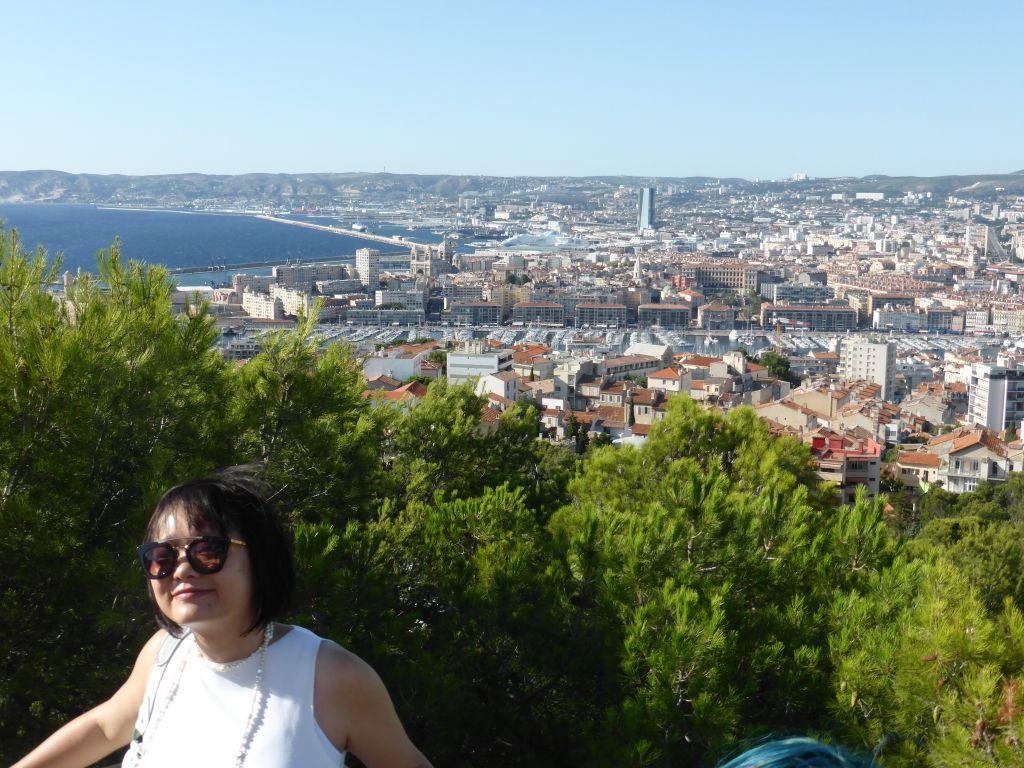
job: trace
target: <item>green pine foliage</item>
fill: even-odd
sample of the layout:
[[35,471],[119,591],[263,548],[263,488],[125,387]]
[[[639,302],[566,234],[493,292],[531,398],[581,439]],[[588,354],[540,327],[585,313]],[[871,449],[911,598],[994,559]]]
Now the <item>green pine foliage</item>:
[[515,403],[497,421],[483,420],[484,401],[469,388],[436,381],[413,408],[364,400],[360,364],[349,349],[317,338],[315,312],[293,331],[269,335],[262,353],[244,366],[229,365],[214,351],[215,327],[201,304],[175,315],[165,271],[122,260],[118,243],[100,256],[96,279],[80,277],[65,296],[48,290],[60,271],[42,252],[27,253],[13,231],[0,238],[0,661],[0,762],[12,760],[59,724],[116,690],[153,626],[133,551],[157,496],[171,484],[231,463],[259,462],[292,524],[299,567],[299,598],[292,619],[355,650],[381,673],[414,740],[436,763],[469,766],[709,766],[740,742],[775,734],[810,733],[877,754],[883,766],[1020,765],[1024,669],[1024,476],[959,497],[936,488],[920,499],[892,497],[840,506],[833,488],[819,484],[806,446],[771,436],[749,408],[722,417],[678,396],[641,448],[611,446],[569,419],[570,447],[537,441],[538,412],[530,402]]
[[236,372],[226,389],[230,395],[227,420],[234,425],[233,455],[265,463],[270,486],[280,489],[276,501],[298,521],[329,521],[337,525],[371,515],[378,476],[385,419],[361,395],[362,385],[361,372],[349,349],[342,345],[324,346],[315,333],[318,306],[308,318],[300,318],[296,331],[277,332],[264,339],[263,352]]
[[149,629],[144,588],[136,575],[133,551],[158,493],[176,480],[231,459],[223,422],[213,417],[229,398],[225,365],[210,348],[215,338],[211,319],[200,311],[173,316],[170,311],[170,286],[163,270],[121,261],[118,244],[99,256],[99,280],[82,279],[61,299],[46,290],[59,274],[42,253],[25,254],[14,232],[0,237],[0,528],[0,622],[0,743],[22,746],[115,689]]

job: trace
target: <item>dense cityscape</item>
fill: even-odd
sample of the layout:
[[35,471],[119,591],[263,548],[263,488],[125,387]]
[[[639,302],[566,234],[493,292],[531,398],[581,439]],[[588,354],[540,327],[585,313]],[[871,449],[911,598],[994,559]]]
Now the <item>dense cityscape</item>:
[[[260,335],[317,310],[324,339],[349,341],[363,354],[368,396],[414,404],[430,379],[444,375],[451,384],[471,380],[497,415],[522,396],[536,403],[541,413],[538,437],[556,441],[572,439],[580,428],[618,443],[642,443],[674,393],[721,412],[750,404],[777,434],[793,434],[811,446],[822,478],[839,485],[843,501],[851,502],[860,485],[874,498],[886,473],[918,493],[934,484],[957,493],[1004,480],[1024,462],[1019,434],[1024,404],[1024,199],[990,183],[979,201],[979,183],[939,201],[932,192],[850,191],[866,182],[795,179],[760,190],[736,181],[706,180],[636,187],[595,180],[544,180],[530,188],[509,189],[506,180],[446,199],[430,194],[393,204],[372,188],[359,199],[289,210],[267,206],[255,215],[370,239],[348,264],[279,264],[268,274],[234,273],[230,286],[204,292],[222,330],[221,351],[230,360],[247,360],[260,351]],[[382,226],[432,229],[444,238],[441,245],[410,244],[406,255],[382,255],[371,239],[402,247],[404,237],[372,234]],[[231,203],[222,199],[181,201],[199,208]],[[181,306],[195,297],[185,288],[175,295]]]

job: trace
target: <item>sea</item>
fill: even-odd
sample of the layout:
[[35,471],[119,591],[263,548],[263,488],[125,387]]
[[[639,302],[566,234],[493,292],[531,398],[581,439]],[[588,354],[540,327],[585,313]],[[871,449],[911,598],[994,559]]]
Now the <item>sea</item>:
[[[5,229],[15,228],[26,251],[42,245],[51,258],[61,254],[62,270],[96,272],[96,252],[110,247],[116,238],[120,238],[122,258],[180,269],[195,267],[195,271],[174,276],[179,285],[218,285],[230,280],[232,272],[210,269],[227,264],[258,262],[269,264],[266,268],[249,268],[242,270],[254,274],[269,273],[271,263],[293,262],[350,261],[358,248],[373,247],[384,253],[402,253],[408,250],[355,237],[262,220],[250,215],[241,214],[122,208],[64,204],[0,204],[0,221]],[[374,226],[373,232],[386,235],[401,235],[414,243],[440,243],[441,235],[426,229],[412,229],[389,226]],[[343,226],[335,220],[315,218],[307,220],[332,225]]]

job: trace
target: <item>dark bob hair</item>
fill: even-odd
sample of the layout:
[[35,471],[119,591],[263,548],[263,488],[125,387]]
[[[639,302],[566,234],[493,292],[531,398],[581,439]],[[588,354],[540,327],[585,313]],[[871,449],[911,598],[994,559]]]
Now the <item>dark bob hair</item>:
[[[252,622],[244,634],[260,629],[283,615],[290,607],[295,587],[296,576],[291,538],[267,495],[252,466],[240,466],[220,470],[209,477],[192,480],[169,489],[158,501],[146,527],[144,543],[155,542],[160,521],[169,514],[182,515],[190,528],[198,532],[214,532],[219,535],[237,537],[246,543],[251,564],[252,584]],[[158,623],[176,638],[182,634],[182,628],[165,616],[156,603],[151,582],[148,582],[150,599]]]

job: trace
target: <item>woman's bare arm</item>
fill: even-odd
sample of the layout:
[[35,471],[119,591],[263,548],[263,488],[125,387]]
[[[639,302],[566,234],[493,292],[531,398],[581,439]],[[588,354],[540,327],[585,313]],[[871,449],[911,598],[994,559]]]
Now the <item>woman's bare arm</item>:
[[376,672],[359,657],[329,641],[323,641],[317,659],[315,689],[315,713],[318,724],[338,749],[349,751],[369,768],[431,768],[431,764],[410,741],[396,713],[388,692]]
[[140,653],[128,679],[111,698],[66,724],[11,768],[84,768],[128,743],[143,699],[149,674],[166,633],[162,630],[152,636]]

